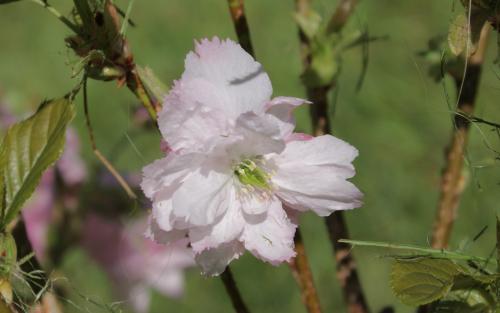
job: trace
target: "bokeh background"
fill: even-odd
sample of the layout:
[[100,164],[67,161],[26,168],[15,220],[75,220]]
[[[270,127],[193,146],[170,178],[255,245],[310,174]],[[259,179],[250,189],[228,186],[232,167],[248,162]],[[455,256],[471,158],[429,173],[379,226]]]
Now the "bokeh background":
[[[366,27],[373,36],[387,36],[386,40],[372,43],[369,48],[369,66],[362,89],[357,93],[356,86],[361,70],[362,52],[355,48],[344,54],[341,74],[331,108],[334,134],[357,147],[361,154],[355,162],[358,174],[353,180],[365,194],[365,206],[346,213],[352,239],[419,244],[427,247],[438,196],[440,174],[444,159],[444,148],[448,142],[452,127],[447,92],[454,100],[454,89],[450,79],[438,84],[427,74],[428,68],[417,52],[426,49],[429,38],[447,32],[450,21],[459,8],[458,2],[441,0],[399,1],[361,1],[346,30]],[[63,42],[67,29],[47,12],[28,1],[0,6],[0,97],[18,116],[27,116],[42,100],[63,95],[78,82],[70,76],[78,61]],[[184,56],[193,46],[193,40],[213,36],[236,38],[225,0],[150,0],[136,2],[131,15],[138,27],[128,29],[128,38],[137,63],[150,66],[168,86],[182,74]],[[487,139],[493,147],[499,147],[499,139],[489,128],[473,126],[468,152],[467,185],[459,210],[451,247],[487,256],[494,245],[494,218],[499,205],[499,168],[495,156],[484,144]],[[274,95],[306,97],[299,77],[301,72],[297,31],[293,18],[294,0],[246,0],[246,8],[256,55],[270,76],[274,87]],[[158,134],[153,131],[137,131],[132,128],[131,113],[138,103],[130,92],[114,83],[89,82],[90,108],[98,145],[105,154],[109,154],[120,141],[122,146],[112,161],[120,171],[139,171],[143,165],[160,156]],[[298,289],[287,265],[273,267],[258,261],[248,254],[232,264],[233,273],[252,312],[305,312]],[[324,312],[342,312],[344,308],[335,272],[332,250],[322,220],[310,213],[301,218],[301,226]],[[69,299],[81,307],[68,306],[68,311],[88,310],[98,312],[103,310],[85,298],[104,304],[115,301],[105,273],[77,247],[65,256],[62,271],[76,289]],[[180,299],[168,299],[155,294],[150,312],[231,312],[230,302],[219,279],[202,277],[196,268],[187,272],[185,295]],[[357,247],[353,252],[356,257],[362,282],[371,307],[375,313],[387,305],[394,305],[397,312],[412,312],[412,308],[400,304],[392,294],[389,284],[390,260],[382,257],[389,251]],[[493,61],[497,51],[492,43],[488,52],[475,115],[500,122],[500,71]],[[90,149],[84,124],[81,101],[79,97],[78,114],[73,123],[81,137],[84,158],[90,166],[99,166]],[[333,0],[316,0],[314,5],[326,20],[337,3]],[[307,132],[311,129],[306,107],[297,111],[298,130]],[[68,13],[70,0],[52,0],[51,4]],[[474,243],[470,239],[485,226],[489,226],[483,236]],[[128,0],[116,0],[117,5],[126,7]]]

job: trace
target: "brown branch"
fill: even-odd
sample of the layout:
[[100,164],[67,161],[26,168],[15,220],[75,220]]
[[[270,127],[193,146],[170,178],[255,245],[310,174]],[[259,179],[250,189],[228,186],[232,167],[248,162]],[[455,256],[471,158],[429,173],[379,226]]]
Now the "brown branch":
[[446,248],[448,245],[461,195],[465,186],[465,180],[462,174],[464,159],[464,154],[471,120],[466,117],[472,115],[474,110],[476,95],[478,90],[481,71],[489,33],[491,27],[486,23],[483,27],[476,52],[468,58],[464,76],[454,76],[455,84],[457,88],[458,98],[458,105],[456,110],[460,114],[454,114],[454,128],[450,143],[445,152],[446,158],[446,164],[442,174],[441,183],[441,191],[436,213],[433,230],[431,243],[433,248]]
[[[337,242],[341,239],[349,238],[348,228],[341,210],[331,214],[325,221],[334,252],[337,266],[337,277],[341,285],[345,302],[349,313],[366,313],[370,312],[363,291],[360,280],[357,273],[355,260],[351,254],[349,245]],[[314,135],[318,136],[331,133],[331,127],[328,110],[328,95],[335,83],[331,84],[313,88],[307,87],[307,93],[308,99],[313,103],[310,108]],[[350,17],[356,4],[356,0],[342,0],[337,7],[327,27],[327,31],[332,32],[340,32]],[[308,69],[311,61],[310,48],[310,43],[306,36],[299,29],[299,36],[301,47],[301,56],[304,70]],[[296,9],[299,14],[305,14],[310,8],[310,0],[296,0]]]
[[254,56],[254,52],[251,41],[250,33],[244,9],[244,0],[228,0],[228,3],[231,15],[237,36],[240,44],[246,52],[247,51],[250,55]]
[[339,281],[343,291],[344,299],[347,305],[349,313],[363,313],[370,312],[367,303],[356,268],[356,263],[351,253],[351,249],[349,244],[339,242],[338,240],[342,238],[349,238],[348,228],[343,215],[342,211],[336,211],[325,219],[330,239],[334,248],[337,267],[337,278]]
[[340,32],[352,14],[354,10],[358,0],[340,0],[338,5],[327,26],[327,32],[329,33]]
[[311,271],[301,234],[300,229],[297,229],[294,240],[295,244],[295,250],[297,254],[290,264],[293,274],[301,289],[301,294],[302,300],[306,307],[306,308],[309,313],[321,313],[320,302],[315,288]]
[[237,287],[231,271],[229,265],[221,275],[221,278],[224,284],[226,290],[232,302],[234,308],[237,313],[249,313],[249,312],[245,304]]

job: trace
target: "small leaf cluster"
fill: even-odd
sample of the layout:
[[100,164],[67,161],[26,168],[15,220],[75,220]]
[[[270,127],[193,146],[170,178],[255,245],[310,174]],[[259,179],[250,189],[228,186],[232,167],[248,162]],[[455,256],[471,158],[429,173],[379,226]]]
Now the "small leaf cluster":
[[498,274],[492,274],[476,269],[463,266],[450,259],[429,257],[412,257],[410,258],[396,258],[392,267],[391,280],[391,286],[394,293],[402,303],[414,306],[432,304],[433,312],[494,312],[498,302],[496,298]]
[[357,30],[347,34],[343,34],[340,29],[332,29],[315,10],[309,9],[305,12],[295,13],[294,17],[303,35],[308,43],[308,63],[302,75],[302,78],[305,85],[311,88],[318,88],[332,85],[336,79],[340,71],[342,54],[346,49],[368,42],[367,33]]

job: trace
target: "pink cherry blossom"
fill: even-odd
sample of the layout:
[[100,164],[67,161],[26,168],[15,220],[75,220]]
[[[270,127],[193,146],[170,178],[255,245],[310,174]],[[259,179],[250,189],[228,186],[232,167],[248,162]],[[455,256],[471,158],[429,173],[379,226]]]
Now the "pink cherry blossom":
[[90,214],[85,220],[83,230],[83,245],[93,259],[97,261],[107,272],[117,291],[122,300],[129,301],[136,312],[148,312],[150,297],[150,291],[154,289],[167,296],[178,297],[182,295],[184,287],[184,277],[183,270],[187,267],[194,265],[192,251],[187,248],[187,240],[179,241],[172,245],[166,246],[157,244],[143,236],[147,223],[147,219],[140,219],[126,225],[122,225],[117,222],[106,219],[95,214]]
[[271,81],[261,66],[234,41],[215,38],[196,43],[195,51],[187,54],[183,76],[174,84],[159,115],[159,126],[163,136],[171,150],[164,158],[144,167],[142,189],[153,205],[150,234],[156,241],[168,244],[180,239],[188,238],[197,262],[208,276],[220,274],[230,262],[247,250],[260,259],[275,265],[288,261],[295,256],[293,239],[297,225],[290,211],[301,212],[311,210],[324,217],[336,210],[352,209],[361,206],[362,193],[348,179],[356,174],[352,162],[358,153],[355,148],[341,140],[329,135],[314,138],[301,134],[294,134],[293,109],[307,101],[289,97],[271,98],[272,90]]

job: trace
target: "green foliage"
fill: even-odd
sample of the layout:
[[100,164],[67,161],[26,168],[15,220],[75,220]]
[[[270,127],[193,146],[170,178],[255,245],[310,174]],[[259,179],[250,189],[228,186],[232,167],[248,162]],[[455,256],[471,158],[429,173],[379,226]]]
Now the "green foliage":
[[16,262],[17,258],[17,249],[16,244],[14,239],[10,233],[0,233],[0,279],[9,275],[11,271],[12,267]]
[[64,147],[66,127],[75,115],[73,104],[66,98],[44,102],[35,114],[31,117],[10,127],[5,137],[1,149],[0,162],[0,170],[3,174],[0,182],[0,186],[4,190],[3,195],[1,227],[3,230],[7,224],[15,218],[25,202],[31,195],[36,187],[44,171],[56,161],[60,156]]
[[10,233],[0,233],[0,312],[5,309],[1,306],[11,303],[13,299],[12,288],[10,281],[11,273],[13,270],[16,263],[17,257],[17,249],[16,244],[14,239]]
[[167,93],[168,89],[166,85],[158,78],[151,68],[147,67],[143,67],[136,65],[137,70],[140,77],[148,92],[158,101],[162,101]]
[[342,53],[347,49],[361,44],[365,44],[371,40],[364,32],[356,31],[342,35],[340,31],[332,31],[328,30],[326,23],[323,22],[320,15],[311,9],[300,13],[295,13],[294,17],[297,24],[309,43],[308,52],[310,58],[310,62],[302,75],[302,79],[305,85],[312,88],[318,87],[331,86],[334,82],[340,71],[342,58]]
[[392,289],[398,298],[405,304],[416,306],[430,303],[443,297],[448,294],[452,287],[454,282],[454,278],[460,273],[455,263],[447,259],[423,258],[413,258],[409,259],[396,259],[392,267],[391,282]]

